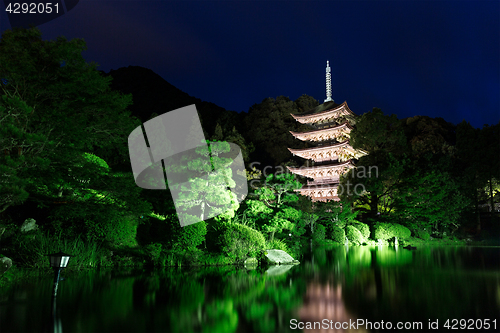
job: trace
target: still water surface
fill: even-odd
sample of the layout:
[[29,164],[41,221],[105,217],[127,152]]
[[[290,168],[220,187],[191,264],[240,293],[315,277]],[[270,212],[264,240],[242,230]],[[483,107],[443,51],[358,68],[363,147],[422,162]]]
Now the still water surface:
[[[61,273],[66,279],[60,283],[53,316],[51,299],[52,281],[50,277],[36,279],[13,288],[8,292],[0,291],[0,332],[298,332],[303,325],[305,332],[382,332],[392,324],[391,332],[428,332],[430,324],[434,325],[432,332],[458,331],[463,325],[490,332],[500,331],[500,249],[469,247],[423,247],[413,251],[388,247],[342,247],[317,248],[304,257],[300,265],[250,269],[230,267],[188,269],[134,270],[95,270],[69,274]],[[396,329],[399,322],[411,329]],[[449,318],[450,328],[443,327]],[[488,322],[490,330],[484,330]]]

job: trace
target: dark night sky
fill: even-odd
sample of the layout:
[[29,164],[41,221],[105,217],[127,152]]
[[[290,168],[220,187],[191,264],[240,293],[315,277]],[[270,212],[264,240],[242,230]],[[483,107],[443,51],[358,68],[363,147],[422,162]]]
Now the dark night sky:
[[[310,95],[322,102],[325,98],[325,66],[328,59],[332,68],[333,99],[340,103],[346,100],[353,111],[359,115],[379,106],[386,114],[395,114],[400,118],[421,115],[440,117],[455,124],[465,119],[476,127],[498,123],[500,119],[500,1],[252,1],[98,1],[82,0],[75,8],[61,17],[40,26],[44,39],[53,39],[61,35],[71,38],[84,38],[89,49],[83,54],[87,60],[97,62],[104,71],[134,65],[150,68],[170,83],[191,95],[235,111],[245,111],[265,98],[285,95],[294,100],[303,94]],[[3,10],[0,16],[1,31],[11,28]]]

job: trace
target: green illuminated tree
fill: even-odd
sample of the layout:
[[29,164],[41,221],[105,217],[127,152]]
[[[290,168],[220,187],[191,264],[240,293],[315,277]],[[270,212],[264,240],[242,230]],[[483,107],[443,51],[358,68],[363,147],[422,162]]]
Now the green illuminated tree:
[[88,240],[110,240],[119,244],[130,238],[137,224],[137,218],[151,209],[149,204],[140,198],[141,189],[136,186],[131,173],[118,173],[108,167],[105,160],[115,154],[127,155],[127,138],[130,132],[141,123],[131,116],[127,108],[131,103],[131,97],[109,89],[111,77],[104,77],[97,71],[95,63],[86,63],[81,54],[87,47],[82,39],[67,40],[64,36],[51,41],[43,40],[39,29],[9,29],[3,33],[0,45],[0,210],[8,212],[9,207],[31,201],[37,203],[39,207],[51,207],[48,218],[50,230],[65,230],[64,237],[81,235]]
[[265,178],[265,183],[254,191],[259,200],[251,199],[246,200],[247,207],[246,214],[249,218],[254,219],[260,227],[261,230],[269,235],[269,240],[272,241],[276,233],[282,232],[285,229],[299,236],[305,231],[296,224],[301,221],[302,213],[296,206],[299,200],[298,195],[292,191],[301,187],[301,184],[296,180],[294,175],[289,173],[283,173],[276,175],[272,174]]
[[42,187],[52,195],[60,195],[60,178],[70,189],[82,184],[76,179],[90,179],[93,175],[81,169],[81,177],[68,176],[81,161],[83,153],[99,149],[103,152],[119,149],[121,153],[126,154],[126,137],[139,123],[131,117],[126,108],[131,102],[131,96],[125,96],[109,89],[110,78],[104,78],[96,69],[97,65],[93,63],[87,64],[80,53],[86,49],[85,42],[80,39],[66,40],[63,36],[51,41],[43,41],[39,29],[10,29],[3,33],[0,44],[0,87],[2,95],[0,101],[0,211],[6,210],[9,206],[23,203],[37,188]]
[[[182,211],[183,217],[189,223],[194,223],[205,220],[209,216],[216,216],[217,219],[230,219],[234,217],[235,212],[239,207],[239,203],[236,195],[231,189],[237,185],[233,177],[238,177],[238,175],[233,175],[232,171],[228,166],[232,163],[233,159],[224,155],[230,152],[231,148],[228,142],[211,142],[207,141],[207,146],[197,147],[196,152],[198,158],[186,154],[178,165],[170,166],[167,165],[167,174],[175,173],[180,174],[193,172],[203,177],[190,177],[188,181],[181,184],[169,184],[169,188],[180,192],[179,197],[176,201],[176,207]],[[194,211],[198,211],[200,215],[193,215]],[[241,176],[245,182],[244,176]],[[201,209],[194,209],[197,207]]]

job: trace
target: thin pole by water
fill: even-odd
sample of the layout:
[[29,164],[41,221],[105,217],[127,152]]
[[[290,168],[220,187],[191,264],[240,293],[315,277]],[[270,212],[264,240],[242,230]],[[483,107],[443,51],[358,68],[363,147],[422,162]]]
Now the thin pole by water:
[[55,333],[62,333],[62,324],[60,320],[57,315],[57,310],[56,301],[58,286],[60,276],[61,268],[57,268],[59,269],[55,270],[54,280],[52,296],[52,326],[52,330],[51,331]]
[[53,297],[56,297],[57,295],[58,284],[60,276],[61,268],[57,268],[59,269],[55,270],[54,280],[53,291]]

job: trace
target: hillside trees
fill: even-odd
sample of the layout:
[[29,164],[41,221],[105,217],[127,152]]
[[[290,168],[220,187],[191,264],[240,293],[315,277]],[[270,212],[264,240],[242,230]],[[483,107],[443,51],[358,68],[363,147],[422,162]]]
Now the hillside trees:
[[255,148],[252,142],[247,143],[245,139],[234,126],[230,129],[226,129],[224,130],[220,123],[216,123],[215,132],[211,139],[213,141],[223,141],[230,142],[236,144],[241,148],[242,156],[245,162],[249,162],[250,155],[255,149]]
[[290,159],[292,155],[286,148],[303,148],[305,144],[297,140],[291,135],[289,131],[305,131],[310,129],[306,126],[298,123],[292,118],[290,114],[308,111],[311,106],[317,106],[319,103],[309,96],[303,95],[295,101],[290,100],[288,97],[282,96],[275,98],[266,98],[260,104],[256,104],[251,107],[245,119],[245,123],[247,131],[244,135],[249,138],[256,147],[256,154],[259,154],[259,162],[273,165],[277,165]]
[[485,125],[482,129],[473,128],[469,123],[463,121],[457,127],[457,141],[456,145],[457,155],[460,160],[460,164],[462,172],[462,181],[465,188],[465,192],[467,196],[473,204],[477,220],[477,229],[481,229],[479,217],[479,203],[486,187],[488,202],[492,208],[494,204],[493,199],[495,194],[493,184],[500,179],[500,123],[492,126]]
[[392,195],[396,188],[402,181],[402,175],[406,161],[404,154],[406,150],[406,138],[401,123],[395,115],[387,116],[378,108],[374,108],[371,112],[364,113],[357,121],[356,126],[350,133],[350,142],[355,149],[362,149],[368,152],[368,155],[361,157],[358,162],[356,169],[352,169],[342,177],[339,195],[344,201],[353,203],[357,201],[360,206],[361,204],[373,219],[383,207],[382,213],[388,213],[393,209]]
[[[399,121],[395,115],[385,116],[379,108],[358,118],[356,127],[351,133],[351,140],[353,147],[367,150],[370,154],[360,158],[356,168],[343,175],[341,183],[342,187],[341,198],[347,202],[354,203],[358,208],[366,210],[373,222],[379,212],[382,218],[389,217],[406,225],[415,230],[426,228],[439,234],[447,229],[457,230],[460,225],[459,221],[469,202],[463,187],[466,175],[457,170],[456,166],[465,157],[458,155],[455,145],[455,126],[446,122],[442,119],[417,116]],[[470,138],[461,142],[473,141],[473,135],[469,133]],[[481,185],[476,182],[474,187]]]
[[414,230],[426,228],[429,232],[433,231],[438,234],[448,229],[452,231],[456,230],[460,227],[459,219],[468,205],[468,201],[462,190],[460,176],[455,170],[457,161],[455,144],[455,126],[445,121],[441,118],[432,118],[424,116],[416,116],[403,120],[404,127],[408,144],[408,154],[410,163],[405,167],[404,176],[405,180],[398,189],[395,198],[397,205],[395,215],[405,224]]

